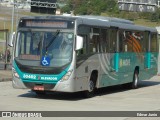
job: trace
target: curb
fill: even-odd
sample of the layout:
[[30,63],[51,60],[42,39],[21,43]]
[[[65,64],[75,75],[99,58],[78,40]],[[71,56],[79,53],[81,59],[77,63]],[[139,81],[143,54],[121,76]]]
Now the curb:
[[2,78],[1,80],[0,78],[0,82],[3,82],[12,81],[12,78]]

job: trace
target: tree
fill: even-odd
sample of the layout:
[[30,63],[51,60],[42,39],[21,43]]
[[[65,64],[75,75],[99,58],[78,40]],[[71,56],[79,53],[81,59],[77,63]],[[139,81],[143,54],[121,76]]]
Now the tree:
[[69,12],[73,10],[72,1],[73,0],[67,0],[66,5],[65,6],[61,8],[61,11],[64,13],[71,13]]
[[160,8],[157,9],[155,13],[150,13],[146,12],[140,13],[142,12],[136,12],[120,11],[118,7],[117,0],[66,0],[66,4],[61,10],[61,11],[66,13],[70,13],[70,11],[74,11],[74,14],[77,15],[101,15],[101,14],[109,16],[118,17],[126,19],[133,20],[140,18],[142,19],[146,19],[157,22],[160,20]]
[[[112,0],[86,0],[88,1],[84,0],[68,0],[67,3],[67,5],[63,8],[62,9],[63,13],[64,12],[74,11],[75,14],[83,15],[87,14],[100,15],[101,13],[102,12],[107,10],[107,4],[108,4],[107,2],[109,1],[114,1]],[[111,8],[113,6],[113,2],[111,2],[111,6],[110,4]]]

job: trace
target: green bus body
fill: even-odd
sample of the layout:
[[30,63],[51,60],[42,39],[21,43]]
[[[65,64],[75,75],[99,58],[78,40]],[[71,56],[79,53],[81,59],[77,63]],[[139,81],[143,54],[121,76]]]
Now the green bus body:
[[[86,96],[90,96],[94,92],[95,88],[100,88],[114,85],[127,84],[134,85],[134,88],[137,87],[137,80],[145,80],[150,78],[157,74],[158,44],[156,29],[152,28],[134,25],[134,23],[130,21],[121,19],[96,16],[49,16],[45,17],[29,17],[21,18],[17,31],[17,35],[14,44],[13,69],[13,87],[18,88],[28,88],[33,90],[37,93],[41,92],[50,91],[73,92],[84,91]],[[67,33],[67,44],[70,44],[66,53],[62,53],[64,41],[62,39]],[[83,39],[83,48],[76,50],[76,44],[78,41],[77,36],[81,36]],[[36,52],[36,56],[33,50],[34,42],[37,36],[40,46]],[[43,61],[48,59],[49,65],[43,65]]]

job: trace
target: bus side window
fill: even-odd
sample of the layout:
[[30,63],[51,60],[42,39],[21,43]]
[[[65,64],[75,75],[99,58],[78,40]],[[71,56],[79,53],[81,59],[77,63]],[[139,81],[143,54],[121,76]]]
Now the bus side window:
[[100,52],[100,37],[99,30],[101,29],[97,28],[93,28],[93,32],[92,30],[93,34],[93,35],[89,42],[90,52],[91,53],[95,53]]
[[134,35],[138,42],[139,40],[140,44],[140,48],[139,52],[146,52],[147,51],[146,46],[146,42],[145,44],[146,40],[144,38],[144,34],[141,32],[135,32],[135,34]]
[[119,37],[120,51],[121,52],[132,52],[133,46],[133,37],[131,32],[129,31],[120,31]]
[[99,52],[99,39],[98,41],[99,37],[100,36],[93,36],[93,37],[90,41],[90,53],[94,53]]
[[110,37],[109,35],[110,39],[110,52],[112,53],[116,52],[116,47],[117,41],[116,43],[117,39],[117,30],[115,29],[110,29],[109,33]]
[[109,51],[109,44],[108,35],[107,31],[108,33],[107,29],[102,29],[101,32],[101,43],[100,48],[101,50],[100,51],[104,53],[110,52]]
[[84,56],[88,54],[88,51],[89,47],[88,46],[89,42],[88,44],[89,40],[90,28],[89,26],[81,25],[79,26],[78,27],[78,35],[82,36],[84,40],[83,43],[83,49],[82,49],[78,51],[77,52],[77,56],[79,57]]
[[131,31],[127,31],[125,34],[125,38],[123,42],[124,48],[124,52],[132,52],[133,46],[133,36]]
[[124,42],[126,38],[125,39],[126,35],[125,37],[125,31],[120,31],[119,34],[119,52],[124,52],[124,45],[125,43]]
[[143,52],[148,52],[149,50],[149,34],[151,33],[147,32],[144,32],[143,37]]

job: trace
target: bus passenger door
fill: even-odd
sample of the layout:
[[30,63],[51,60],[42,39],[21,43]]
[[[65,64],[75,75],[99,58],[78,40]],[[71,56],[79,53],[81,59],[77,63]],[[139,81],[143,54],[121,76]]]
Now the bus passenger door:
[[119,70],[123,77],[125,76],[125,78],[129,76],[129,72],[132,72],[133,70],[133,68],[132,67],[134,62],[133,61],[133,55],[134,57],[133,50],[133,45],[132,32],[130,31],[120,30],[119,35],[119,50],[120,56],[119,54],[120,59],[119,64]]
[[151,33],[146,31],[145,33],[144,31],[144,43],[143,41],[144,45],[143,43],[144,47],[143,45],[144,59],[144,68],[146,69],[150,69],[151,67],[151,58],[150,45],[151,37]]
[[158,60],[158,46],[157,33],[153,33],[149,36],[151,36],[150,39],[151,37],[150,42],[150,72],[151,76],[154,75],[158,74],[157,73],[157,69],[158,63],[156,62],[160,62]]
[[118,28],[116,28],[113,27],[109,30],[110,34],[109,35],[110,39],[109,37],[110,42],[110,46],[108,47],[110,47],[111,59],[111,72],[118,72],[119,68],[119,44],[118,46],[119,42],[119,38],[118,35],[119,37],[119,32]]

